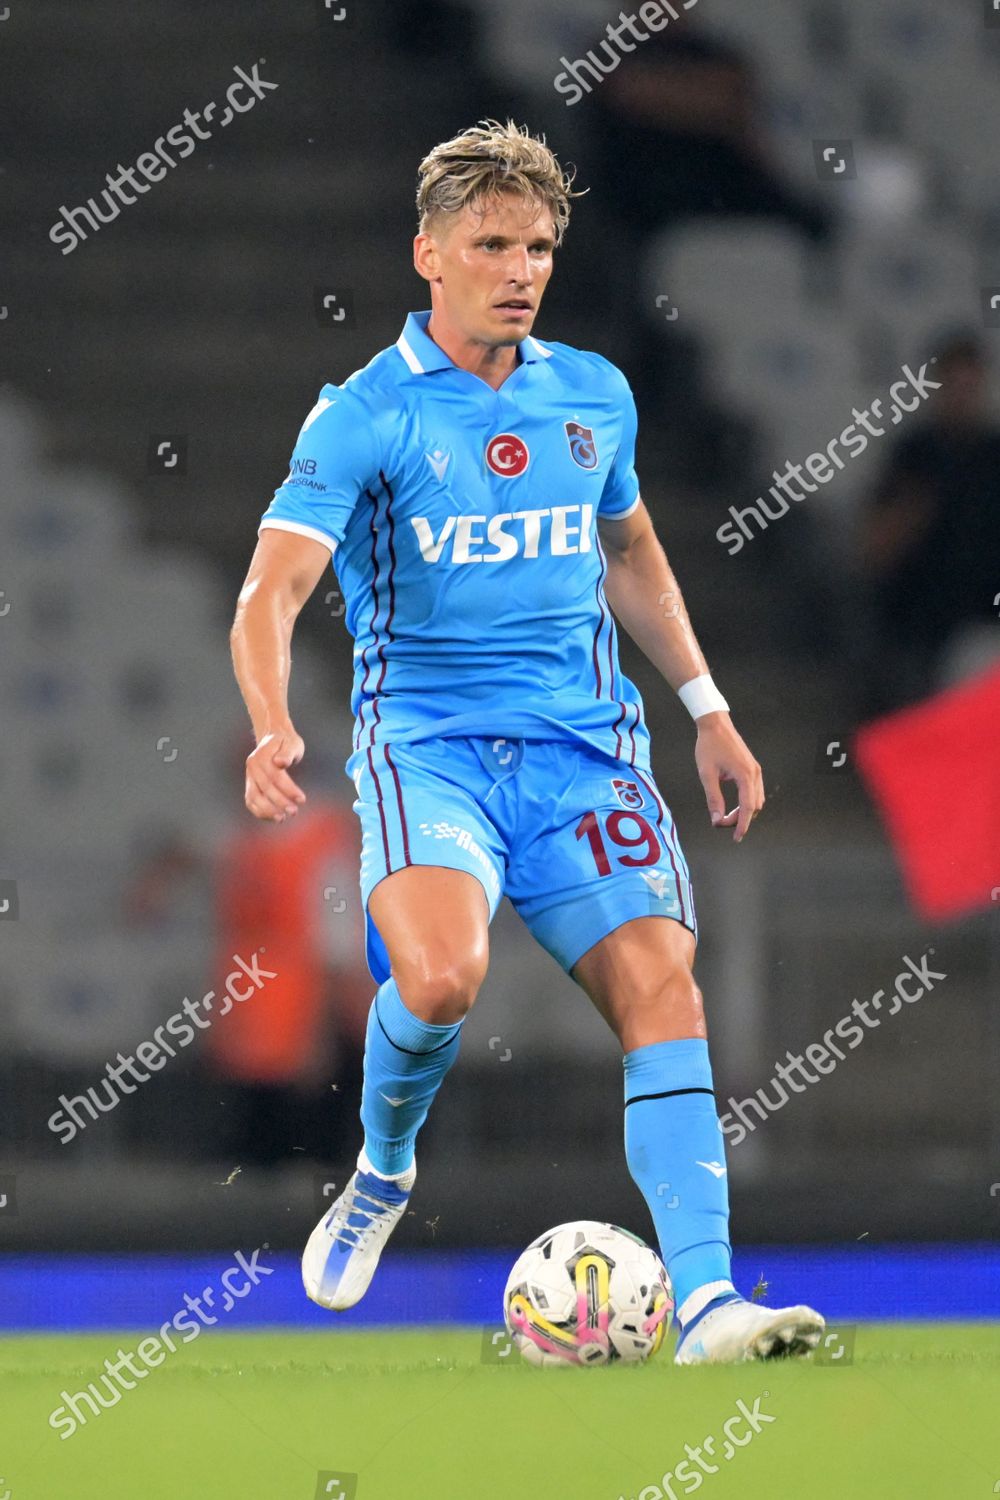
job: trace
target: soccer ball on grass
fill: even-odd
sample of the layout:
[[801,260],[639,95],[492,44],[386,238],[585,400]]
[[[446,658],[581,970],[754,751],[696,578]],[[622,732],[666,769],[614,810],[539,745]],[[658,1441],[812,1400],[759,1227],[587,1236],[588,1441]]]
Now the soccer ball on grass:
[[611,1224],[583,1220],[560,1225],[543,1233],[525,1249],[513,1266],[504,1293],[504,1318],[510,1337],[526,1361],[537,1366],[585,1365],[644,1361],[660,1348],[674,1305],[671,1283],[659,1256],[638,1237]]

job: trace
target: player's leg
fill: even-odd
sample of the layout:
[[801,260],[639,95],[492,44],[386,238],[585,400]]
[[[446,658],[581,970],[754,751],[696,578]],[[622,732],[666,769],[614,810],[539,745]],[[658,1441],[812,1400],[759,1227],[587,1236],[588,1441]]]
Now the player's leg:
[[688,872],[670,815],[649,775],[589,751],[550,746],[535,757],[537,786],[528,774],[519,789],[530,837],[517,847],[508,875],[508,894],[536,937],[583,987],[620,1040],[624,1052],[626,1153],[629,1167],[648,1204],[675,1291],[680,1326],[678,1362],[742,1359],[772,1352],[800,1352],[817,1341],[823,1320],[806,1308],[769,1313],[742,1300],[731,1283],[725,1150],[717,1115],[701,997],[692,973],[697,931]]
[[[363,826],[362,895],[366,911],[369,964],[379,985],[368,1017],[361,1116],[365,1134],[356,1174],[314,1230],[303,1258],[303,1282],[311,1299],[337,1311],[354,1305],[367,1289],[387,1239],[405,1211],[416,1177],[415,1141],[443,1078],[457,1056],[462,1023],[487,970],[489,922],[502,893],[503,856],[495,830],[483,817],[476,801],[478,761],[457,742],[429,744],[376,751],[357,778],[359,815]],[[387,786],[394,788],[391,801],[382,794]]]
[[736,1293],[730,1278],[731,1251],[728,1232],[728,1197],[724,1142],[717,1115],[701,994],[693,976],[695,934],[675,920],[643,915],[619,925],[583,954],[571,971],[622,1045],[625,1079],[625,1146],[628,1165],[649,1206],[664,1260],[673,1284],[679,1321],[684,1322],[720,1293]]
[[806,1306],[770,1310],[747,1303],[735,1290],[730,1275],[727,1175],[723,1134],[718,1121],[701,996],[692,971],[695,943],[693,934],[675,921],[643,916],[617,927],[581,957],[572,972],[618,1038],[624,1051],[626,1161],[647,1202],[674,1289],[681,1332],[676,1357],[682,1364],[806,1352],[818,1342],[823,1319]]
[[315,1227],[303,1257],[303,1281],[309,1297],[334,1311],[352,1307],[366,1292],[388,1238],[405,1212],[416,1178],[415,1141],[443,1079],[457,1057],[462,1023],[486,972],[490,910],[481,883],[467,872],[441,867],[410,866],[385,877],[371,894],[368,908],[386,949],[392,972],[379,988],[370,1009],[365,1048],[361,1116],[365,1137],[355,1172],[340,1197]]
[[413,1163],[416,1137],[443,1078],[457,1056],[462,1023],[477,994],[487,969],[489,908],[481,882],[468,872],[442,867],[409,866],[388,876],[372,891],[368,908],[388,953],[392,974],[378,989],[370,1011],[366,1037],[361,1115],[365,1155],[376,1172],[389,1177],[408,1172]]

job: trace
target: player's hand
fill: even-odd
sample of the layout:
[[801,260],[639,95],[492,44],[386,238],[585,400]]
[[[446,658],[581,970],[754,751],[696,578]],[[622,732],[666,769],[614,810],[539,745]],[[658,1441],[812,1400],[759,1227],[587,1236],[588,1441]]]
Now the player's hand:
[[263,735],[246,762],[245,803],[252,814],[259,819],[280,822],[295,814],[307,797],[291,777],[288,768],[298,764],[304,756],[304,743],[290,721],[281,728]]
[[[735,826],[734,841],[742,841],[752,820],[762,808],[765,800],[761,767],[733,725],[728,713],[720,711],[704,715],[697,720],[696,763],[713,825],[724,828]],[[735,782],[738,795],[738,805],[727,814],[721,783],[726,781]]]

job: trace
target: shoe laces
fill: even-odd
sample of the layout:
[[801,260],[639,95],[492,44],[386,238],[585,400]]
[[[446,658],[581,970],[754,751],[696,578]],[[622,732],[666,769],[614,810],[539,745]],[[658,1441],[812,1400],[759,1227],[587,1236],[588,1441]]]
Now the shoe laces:
[[[352,1187],[345,1192],[345,1200],[338,1216],[340,1222],[332,1236],[333,1240],[354,1249],[361,1246],[380,1224],[387,1222],[393,1208],[397,1206],[379,1199],[369,1192]],[[354,1215],[362,1215],[369,1222],[359,1225],[352,1225],[348,1220]],[[362,1197],[375,1207],[367,1208],[358,1199]]]

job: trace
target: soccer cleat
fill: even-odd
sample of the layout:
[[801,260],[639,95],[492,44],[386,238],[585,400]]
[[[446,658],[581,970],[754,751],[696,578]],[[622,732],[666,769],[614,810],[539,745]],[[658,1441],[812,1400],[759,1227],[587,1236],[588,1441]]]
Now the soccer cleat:
[[681,1365],[712,1363],[736,1363],[750,1360],[802,1356],[816,1347],[825,1325],[824,1318],[808,1306],[800,1305],[776,1310],[762,1307],[731,1293],[711,1303],[682,1330],[675,1349],[674,1364]]
[[331,1310],[345,1310],[355,1305],[368,1289],[387,1239],[405,1211],[416,1174],[415,1164],[404,1177],[392,1180],[359,1169],[353,1174],[344,1191],[315,1227],[307,1243],[302,1259],[303,1284],[310,1299]]

